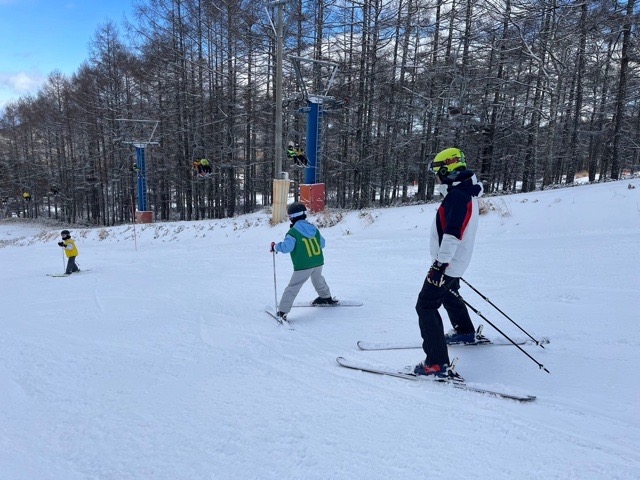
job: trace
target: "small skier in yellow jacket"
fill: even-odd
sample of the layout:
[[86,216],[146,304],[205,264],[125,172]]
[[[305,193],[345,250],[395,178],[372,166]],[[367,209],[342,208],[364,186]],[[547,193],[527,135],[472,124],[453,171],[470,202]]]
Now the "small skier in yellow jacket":
[[63,230],[61,233],[62,241],[58,242],[58,246],[65,248],[65,254],[68,259],[67,265],[65,273],[67,275],[80,271],[76,264],[75,259],[78,254],[78,250],[73,239],[71,239],[70,232],[67,230]]

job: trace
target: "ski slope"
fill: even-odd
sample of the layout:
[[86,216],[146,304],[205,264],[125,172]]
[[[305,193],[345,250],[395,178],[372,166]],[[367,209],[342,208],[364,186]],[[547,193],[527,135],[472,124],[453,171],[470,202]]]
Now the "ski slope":
[[[270,226],[267,212],[220,220],[85,229],[45,226],[17,219],[0,221],[1,306],[0,321],[0,480],[148,479],[546,479],[635,479],[640,477],[640,274],[640,187],[640,179],[483,199],[489,213],[481,215],[474,258],[464,278],[534,336],[551,338],[545,349],[532,345],[522,347],[552,373],[547,374],[515,347],[450,348],[459,359],[458,370],[470,384],[537,396],[536,402],[522,404],[437,385],[369,374],[340,367],[335,360],[339,355],[376,365],[405,367],[423,360],[422,350],[360,351],[355,342],[420,342],[414,303],[429,266],[428,233],[437,204],[312,215],[309,220],[320,225],[341,220],[321,230],[327,241],[324,273],[335,297],[365,302],[356,308],[294,308],[289,316],[294,331],[280,326],[263,311],[283,292],[292,270],[288,255],[275,255],[276,283],[269,243],[283,239],[289,224]],[[78,264],[89,271],[61,279],[45,275],[62,272],[64,259],[57,243],[61,228],[69,228],[80,250]],[[522,333],[464,284],[460,294],[507,334],[522,337]],[[297,300],[315,299],[311,285],[305,285]],[[499,334],[485,323],[485,335],[496,338]]]

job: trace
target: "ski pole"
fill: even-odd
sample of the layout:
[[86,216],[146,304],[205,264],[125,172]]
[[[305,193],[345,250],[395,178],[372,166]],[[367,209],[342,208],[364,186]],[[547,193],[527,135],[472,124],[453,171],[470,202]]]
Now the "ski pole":
[[459,293],[451,289],[447,289],[450,293],[460,300],[466,305],[475,313],[484,320],[496,330],[521,351],[535,363],[537,364],[539,368],[549,373],[551,372],[534,358],[519,345],[503,332],[494,324],[490,321],[478,310],[471,305],[465,300],[461,297]]
[[540,346],[541,348],[545,348],[543,344],[538,340],[537,340],[526,331],[517,323],[512,319],[504,312],[493,303],[491,302],[489,298],[484,295],[463,278],[460,279],[486,301],[516,326],[532,340],[534,341],[536,345]]
[[275,249],[272,253],[273,262],[274,290],[275,310],[277,316],[278,308],[277,293],[276,272],[275,254],[276,255]]

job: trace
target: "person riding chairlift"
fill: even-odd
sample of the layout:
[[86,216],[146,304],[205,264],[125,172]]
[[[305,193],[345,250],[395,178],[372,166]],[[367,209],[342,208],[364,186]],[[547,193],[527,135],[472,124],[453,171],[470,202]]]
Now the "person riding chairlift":
[[308,164],[308,160],[305,154],[303,149],[297,144],[290,142],[287,149],[287,157],[293,161],[294,165],[299,166],[306,167]]

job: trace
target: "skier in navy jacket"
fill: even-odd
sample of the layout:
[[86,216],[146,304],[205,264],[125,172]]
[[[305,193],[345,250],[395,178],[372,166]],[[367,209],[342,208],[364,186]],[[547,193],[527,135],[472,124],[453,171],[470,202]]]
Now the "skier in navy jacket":
[[[426,360],[415,367],[414,373],[420,375],[432,375],[436,377],[461,381],[463,379],[451,369],[447,346],[447,340],[452,343],[476,343],[476,333],[465,303],[450,292],[459,290],[459,282],[470,262],[473,250],[479,215],[478,199],[483,190],[473,171],[467,169],[464,153],[459,148],[449,148],[437,154],[430,166],[431,171],[436,174],[439,182],[446,187],[445,197],[438,209],[431,231],[430,250],[432,263],[418,297],[416,307]],[[442,318],[437,310],[443,305],[453,326],[453,331],[445,336]]]

